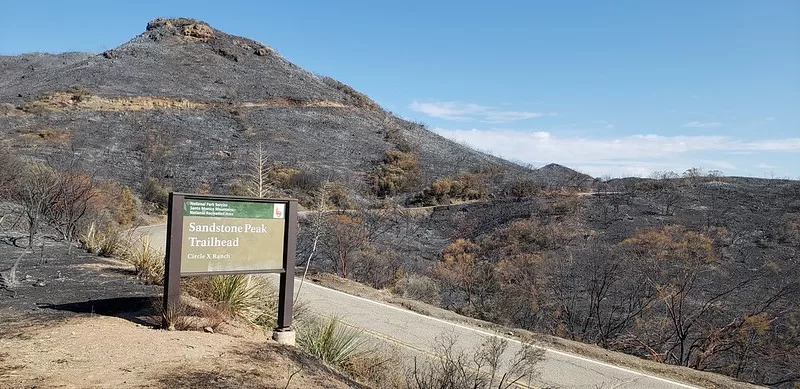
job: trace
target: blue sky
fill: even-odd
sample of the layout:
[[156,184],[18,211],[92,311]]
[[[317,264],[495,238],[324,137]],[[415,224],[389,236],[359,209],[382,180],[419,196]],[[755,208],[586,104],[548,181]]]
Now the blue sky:
[[441,134],[504,157],[536,165],[557,162],[597,176],[649,175],[653,171],[673,170],[679,172],[693,166],[733,175],[800,178],[800,1],[539,1],[414,1],[392,2],[358,1],[134,1],[2,1],[0,16],[0,55],[28,52],[101,51],[117,46],[143,31],[147,21],[158,16],[199,18],[221,30],[261,41],[309,71],[332,76],[357,88],[397,115],[425,123]]

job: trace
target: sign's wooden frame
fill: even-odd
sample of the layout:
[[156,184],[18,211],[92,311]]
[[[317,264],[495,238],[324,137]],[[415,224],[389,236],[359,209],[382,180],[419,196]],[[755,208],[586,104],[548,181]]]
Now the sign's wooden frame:
[[[165,264],[163,306],[164,314],[175,309],[175,305],[180,303],[180,277],[186,277],[237,274],[280,273],[278,318],[276,331],[289,331],[292,320],[292,311],[295,259],[298,225],[298,207],[296,199],[273,199],[231,196],[179,193],[172,192],[169,196],[167,231],[167,241],[165,257]],[[184,205],[186,199],[230,201],[237,201],[253,203],[286,204],[284,236],[283,264],[281,269],[203,272],[196,272],[181,274],[181,254],[182,250]],[[166,328],[168,324],[166,316],[162,320],[162,325]]]

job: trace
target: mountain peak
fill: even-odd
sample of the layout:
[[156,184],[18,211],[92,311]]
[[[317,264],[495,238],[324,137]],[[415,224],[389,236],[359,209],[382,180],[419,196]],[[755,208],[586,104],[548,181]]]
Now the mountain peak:
[[242,55],[254,54],[262,57],[274,53],[273,49],[258,42],[246,38],[233,36],[215,29],[205,22],[200,20],[189,18],[156,18],[147,23],[146,31],[133,41],[136,42],[146,41],[159,42],[182,43],[210,43],[215,51],[231,60],[238,61]]
[[150,31],[155,29],[164,28],[181,28],[189,25],[193,25],[200,24],[209,27],[211,26],[206,22],[191,18],[155,18],[147,23],[146,31]]
[[195,19],[187,18],[156,18],[147,23],[146,32],[155,32],[162,35],[183,36],[190,40],[201,41],[206,42],[215,36],[215,30],[207,23]]

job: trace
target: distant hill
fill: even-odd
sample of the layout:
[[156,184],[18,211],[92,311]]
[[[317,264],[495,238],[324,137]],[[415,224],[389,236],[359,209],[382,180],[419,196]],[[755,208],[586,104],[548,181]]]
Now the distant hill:
[[410,152],[420,165],[414,182],[399,192],[414,192],[435,178],[492,167],[502,180],[529,174],[529,170],[443,138],[420,125],[401,119],[382,109],[368,97],[335,80],[313,74],[284,59],[270,47],[247,38],[229,35],[195,19],[157,19],[148,23],[145,32],[117,48],[102,53],[28,54],[0,58],[0,139],[21,154],[43,159],[59,148],[72,147],[89,169],[102,177],[115,179],[139,189],[150,175],[177,190],[192,191],[202,188],[223,194],[246,171],[246,163],[260,141],[264,146],[267,160],[311,174],[344,183],[358,197],[369,193],[369,178],[393,150]]
[[594,178],[588,175],[558,164],[552,163],[535,170],[532,175],[533,179],[550,187],[587,187],[593,184]]

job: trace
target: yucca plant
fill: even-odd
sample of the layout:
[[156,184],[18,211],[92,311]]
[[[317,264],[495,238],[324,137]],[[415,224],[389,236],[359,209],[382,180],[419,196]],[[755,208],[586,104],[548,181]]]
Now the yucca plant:
[[[276,325],[278,306],[278,294],[277,289],[270,280],[262,276],[230,275],[196,278],[182,280],[182,289],[188,294],[198,298],[208,304],[210,308],[223,314],[226,318],[231,319],[237,318],[259,327],[263,327],[267,331],[272,331]],[[300,319],[308,310],[308,305],[303,301],[294,303],[293,316],[295,320]]]
[[230,317],[243,319],[249,322],[254,322],[259,316],[263,315],[268,303],[270,295],[267,282],[261,278],[243,275],[226,275],[222,276],[216,276],[211,279],[209,294],[207,297],[211,303],[224,312]]
[[326,363],[345,368],[350,362],[352,358],[361,353],[361,349],[365,345],[366,340],[361,331],[347,325],[336,317],[322,319],[318,318],[310,320],[298,329],[298,342],[305,351],[319,358]]

